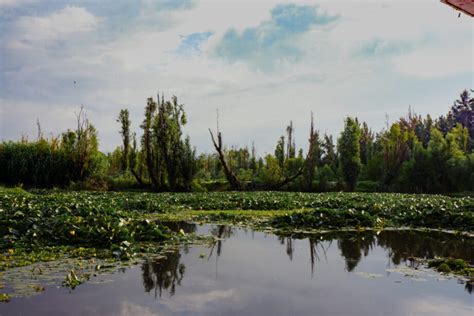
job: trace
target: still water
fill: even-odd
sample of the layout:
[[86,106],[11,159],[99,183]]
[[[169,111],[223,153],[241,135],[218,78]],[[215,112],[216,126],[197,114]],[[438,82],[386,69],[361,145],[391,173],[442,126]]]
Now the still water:
[[42,294],[24,298],[13,298],[10,303],[0,305],[0,315],[228,315],[472,315],[474,310],[472,286],[455,278],[450,278],[418,265],[412,257],[431,258],[438,256],[449,256],[464,259],[473,262],[474,258],[473,240],[440,233],[425,233],[405,231],[383,231],[378,234],[373,232],[284,237],[227,226],[197,226],[187,224],[185,230],[200,233],[210,233],[222,238],[212,246],[190,246],[168,253],[164,260],[148,260],[138,265],[110,275],[97,277],[104,283],[94,282],[86,283],[71,291],[60,287],[48,287]]

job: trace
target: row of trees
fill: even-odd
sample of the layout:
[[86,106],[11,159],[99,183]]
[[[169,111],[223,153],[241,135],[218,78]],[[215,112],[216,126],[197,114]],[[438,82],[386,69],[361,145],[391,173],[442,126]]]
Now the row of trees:
[[48,139],[44,138],[39,127],[38,141],[3,142],[0,146],[0,182],[11,184],[22,184],[39,187],[66,186],[72,182],[81,183],[91,183],[102,188],[123,189],[138,188],[160,191],[221,190],[276,190],[319,191],[344,190],[375,191],[395,191],[427,193],[474,190],[474,100],[466,89],[454,103],[447,114],[435,119],[418,115],[412,111],[378,133],[373,132],[366,123],[352,117],[346,117],[343,130],[335,143],[331,135],[320,135],[316,127],[311,113],[307,150],[297,148],[295,140],[295,127],[291,121],[282,136],[277,138],[274,153],[263,156],[257,156],[255,144],[250,148],[225,147],[220,129],[215,132],[208,130],[216,152],[197,155],[188,136],[183,135],[183,128],[186,124],[186,116],[183,105],[174,97],[167,101],[163,97],[149,98],[145,107],[140,136],[132,132],[132,124],[128,109],[121,110],[117,118],[123,143],[114,151],[106,155],[98,151],[97,132],[82,109],[77,116],[77,127],[64,133],[60,137]]
[[[409,110],[408,114],[378,133],[374,133],[365,122],[360,123],[357,118],[347,117],[343,129],[335,145],[330,135],[320,136],[315,128],[312,115],[306,156],[301,149],[297,151],[294,139],[294,127],[291,121],[286,130],[286,136],[282,136],[277,140],[274,154],[259,158],[255,157],[255,148],[237,148],[223,149],[221,134],[218,130],[218,141],[213,140],[217,154],[201,155],[199,159],[200,165],[198,177],[209,180],[223,179],[223,174],[233,189],[252,188],[297,190],[302,191],[354,190],[371,191],[388,191],[429,193],[474,190],[474,100],[466,89],[454,103],[447,114],[435,119],[430,116],[423,117]],[[251,186],[241,185],[250,182]]]

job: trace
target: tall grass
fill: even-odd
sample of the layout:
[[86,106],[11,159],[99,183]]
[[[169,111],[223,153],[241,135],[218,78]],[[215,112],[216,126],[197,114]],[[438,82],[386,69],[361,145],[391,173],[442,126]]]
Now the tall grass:
[[20,141],[22,142],[4,142],[0,144],[0,182],[12,185],[21,185],[41,187],[65,186],[71,181],[78,180],[78,175],[74,167],[74,157],[60,146],[58,141],[42,139],[34,142]]

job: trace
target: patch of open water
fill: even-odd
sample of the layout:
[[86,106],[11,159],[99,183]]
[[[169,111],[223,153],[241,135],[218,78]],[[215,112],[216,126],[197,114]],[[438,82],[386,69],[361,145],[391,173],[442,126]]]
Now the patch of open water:
[[474,259],[473,239],[446,234],[405,231],[393,231],[308,235],[286,237],[234,227],[210,225],[199,226],[187,225],[185,230],[200,233],[211,233],[222,238],[212,246],[188,246],[169,252],[163,260],[149,260],[113,274],[99,276],[73,290],[49,285],[41,295],[21,298],[13,298],[10,303],[0,304],[0,315],[220,315],[458,315],[473,315],[473,303],[472,286],[456,278],[443,275],[417,264],[413,257],[432,258],[436,256],[462,258],[472,263]]

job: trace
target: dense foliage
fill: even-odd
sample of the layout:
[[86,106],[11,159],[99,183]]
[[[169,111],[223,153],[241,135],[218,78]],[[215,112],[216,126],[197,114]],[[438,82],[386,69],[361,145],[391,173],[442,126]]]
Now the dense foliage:
[[[3,245],[19,240],[33,243],[43,239],[59,244],[73,242],[79,244],[88,243],[109,246],[114,243],[152,238],[160,238],[164,235],[161,227],[153,221],[143,221],[143,214],[156,213],[163,214],[191,210],[212,210],[275,211],[280,215],[273,224],[277,226],[289,224],[294,227],[337,228],[341,227],[406,226],[436,228],[440,227],[474,231],[474,197],[450,197],[439,195],[418,195],[391,193],[340,193],[262,192],[167,193],[103,192],[72,192],[38,191],[34,193],[17,192],[9,190],[0,194],[0,225]],[[299,210],[298,212],[284,213],[291,210]]]
[[462,230],[467,231],[474,231],[474,198],[450,198],[443,196],[436,196],[396,194],[373,194],[360,194],[349,196],[347,194],[334,197],[318,203],[312,211],[299,212],[276,217],[273,222],[274,226],[281,228],[288,227],[292,229],[297,228],[336,229],[346,227],[418,227]]
[[341,168],[344,179],[348,187],[352,192],[354,190],[361,168],[361,158],[360,141],[361,135],[359,124],[355,119],[347,117],[344,128],[338,141],[338,150],[340,157]]
[[217,140],[213,139],[216,153],[196,155],[189,138],[183,135],[183,128],[187,121],[183,106],[173,96],[168,102],[162,97],[148,99],[141,127],[143,133],[139,138],[133,132],[128,110],[121,110],[117,119],[123,144],[107,156],[98,151],[97,133],[82,109],[78,116],[77,128],[63,133],[61,137],[46,139],[39,133],[37,141],[4,142],[0,144],[0,183],[33,187],[64,187],[119,190],[130,189],[165,191],[277,190],[318,192],[348,190],[375,192],[440,193],[474,191],[474,99],[466,89],[454,103],[447,114],[436,119],[429,116],[423,117],[410,111],[409,113],[378,133],[373,132],[365,122],[361,122],[356,118],[347,118],[336,145],[331,135],[322,135],[315,129],[312,115],[307,150],[297,149],[295,141],[295,128],[292,121],[285,130],[287,134],[277,138],[274,153],[259,157],[253,144],[252,148],[226,147],[222,140],[222,134],[218,129]]
[[20,142],[4,142],[0,144],[0,182],[17,185],[22,184],[29,186],[42,187],[64,186],[76,181],[83,181],[99,173],[105,159],[104,155],[98,151],[97,131],[87,118],[85,112],[82,108],[77,117],[77,128],[63,133],[60,137],[48,139],[44,138],[39,127],[38,140],[34,142],[30,142],[23,138]]
[[127,202],[114,199],[108,195],[97,195],[85,193],[73,193],[31,194],[20,190],[16,191],[9,190],[0,193],[0,234],[2,238],[0,242],[0,249],[17,247],[28,248],[39,246],[72,245],[81,245],[89,247],[126,248],[136,241],[158,241],[167,238],[167,228],[155,222],[141,219],[138,213],[129,211]]

